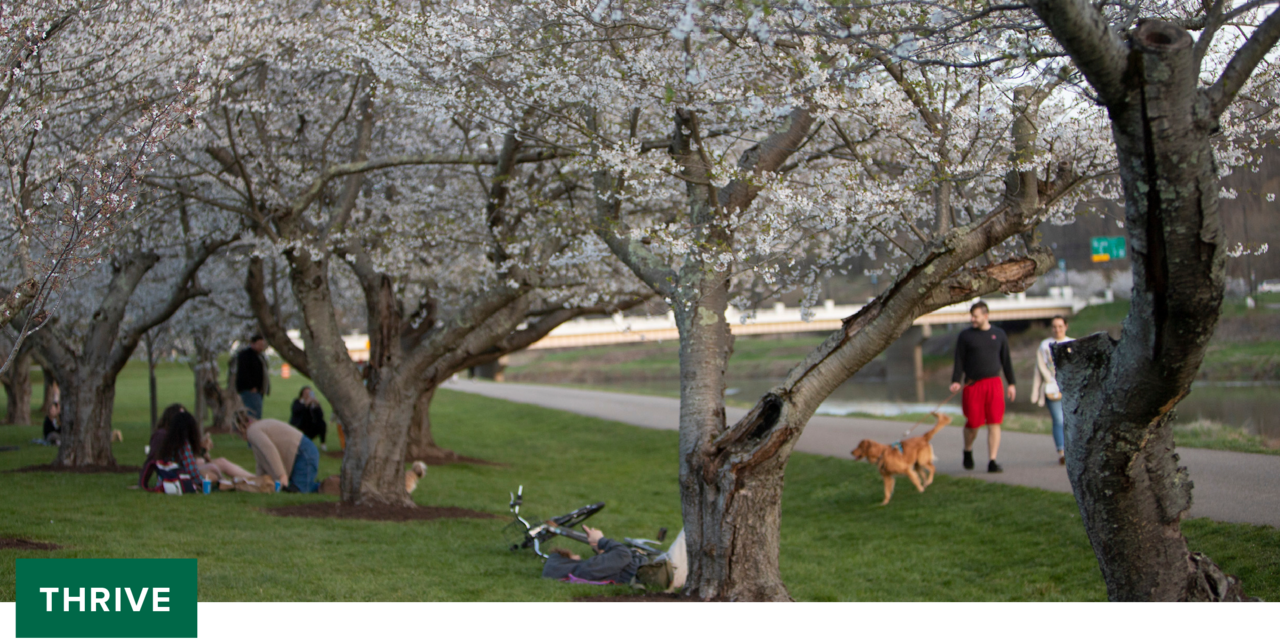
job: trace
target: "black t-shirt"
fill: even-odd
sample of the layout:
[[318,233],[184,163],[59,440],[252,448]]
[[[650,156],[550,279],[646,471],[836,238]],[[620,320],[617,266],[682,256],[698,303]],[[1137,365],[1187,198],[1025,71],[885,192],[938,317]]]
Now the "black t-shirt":
[[246,347],[237,354],[237,367],[235,379],[236,392],[242,392],[257,389],[258,394],[264,391],[264,368],[259,353],[251,347]]
[[987,378],[999,376],[1002,368],[1009,384],[1016,384],[1006,333],[1000,328],[993,326],[986,331],[970,327],[962,331],[957,338],[952,383],[964,381],[968,383]]

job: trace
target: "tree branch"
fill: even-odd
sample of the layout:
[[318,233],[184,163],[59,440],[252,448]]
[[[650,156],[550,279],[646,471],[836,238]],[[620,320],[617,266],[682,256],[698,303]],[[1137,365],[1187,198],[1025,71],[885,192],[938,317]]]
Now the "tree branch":
[[34,278],[30,278],[16,286],[13,290],[6,295],[0,305],[0,329],[10,324],[15,317],[34,301],[39,290],[39,282]]
[[[805,107],[796,107],[787,115],[787,125],[784,129],[774,132],[763,141],[745,151],[739,159],[739,168],[755,177],[765,173],[776,171],[799,147],[806,138],[814,120],[812,113]],[[761,187],[752,180],[734,180],[719,191],[719,203],[726,211],[745,210],[751,204]]]
[[1029,5],[1045,24],[1081,70],[1104,104],[1111,105],[1121,98],[1125,90],[1124,77],[1127,73],[1129,48],[1108,24],[1104,15],[1087,0],[1028,0]]
[[1280,7],[1263,21],[1244,44],[1237,51],[1213,86],[1205,90],[1213,117],[1219,117],[1235,98],[1258,65],[1280,40]]
[[310,367],[306,351],[298,347],[289,337],[286,329],[272,310],[272,306],[265,294],[265,275],[262,258],[252,257],[250,262],[245,283],[245,290],[250,302],[250,307],[264,337],[282,358],[303,376],[310,378]]
[[189,300],[210,293],[197,285],[196,274],[208,259],[221,248],[231,243],[232,238],[201,242],[184,264],[178,276],[172,280],[172,286],[165,305],[140,318],[124,331],[112,350],[110,358],[110,365],[117,368],[123,366],[135,349],[143,334],[167,320]]

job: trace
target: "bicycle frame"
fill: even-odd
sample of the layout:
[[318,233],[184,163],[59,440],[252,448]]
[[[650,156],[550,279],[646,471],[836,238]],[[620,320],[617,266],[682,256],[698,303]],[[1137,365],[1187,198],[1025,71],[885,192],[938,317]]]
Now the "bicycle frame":
[[[604,508],[605,503],[601,502],[585,506],[563,515],[538,523],[531,522],[520,515],[520,508],[523,502],[523,485],[520,485],[516,493],[511,493],[509,507],[515,517],[511,524],[519,523],[523,528],[523,540],[509,547],[513,551],[532,547],[535,553],[544,559],[549,556],[540,548],[543,543],[558,535],[590,545],[587,534],[573,528]],[[622,538],[623,542],[634,551],[649,557],[656,557],[663,552],[657,547],[665,537],[667,529],[660,529],[658,541],[639,538]]]
[[542,551],[540,544],[557,535],[576,540],[585,544],[589,544],[587,534],[560,525],[555,520],[562,518],[568,518],[585,510],[590,510],[580,519],[585,520],[604,507],[604,503],[598,503],[581,508],[558,518],[535,524],[521,516],[519,512],[522,505],[522,498],[523,486],[519,485],[517,493],[511,494],[510,508],[515,518],[514,522],[520,523],[524,528],[524,540],[517,544],[512,545],[511,551],[532,547],[535,553],[544,559],[549,556]]

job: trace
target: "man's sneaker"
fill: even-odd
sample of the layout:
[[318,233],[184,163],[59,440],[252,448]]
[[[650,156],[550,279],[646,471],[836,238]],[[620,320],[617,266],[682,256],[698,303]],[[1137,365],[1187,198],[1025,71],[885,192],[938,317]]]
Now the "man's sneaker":
[[973,470],[975,465],[974,464],[973,456],[971,451],[963,451],[963,465],[964,469],[969,470]]
[[990,460],[988,466],[988,473],[1002,473],[1003,471],[1002,467],[994,460]]

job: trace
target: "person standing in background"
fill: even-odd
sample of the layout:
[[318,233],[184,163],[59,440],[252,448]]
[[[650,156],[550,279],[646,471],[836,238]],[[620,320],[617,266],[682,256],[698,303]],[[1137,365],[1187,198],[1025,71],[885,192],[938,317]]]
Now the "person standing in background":
[[261,335],[255,334],[250,339],[248,345],[237,353],[235,363],[235,388],[245,406],[255,419],[262,419],[263,397],[269,394],[269,375],[268,362],[264,353],[267,347],[266,341]]
[[1073,340],[1067,336],[1068,323],[1063,316],[1053,316],[1050,325],[1052,336],[1042,341],[1036,351],[1036,369],[1034,374],[1031,401],[1041,406],[1047,406],[1051,415],[1053,437],[1058,456],[1059,465],[1065,465],[1064,422],[1061,391],[1056,381],[1056,370],[1052,354],[1052,346],[1058,343]]

